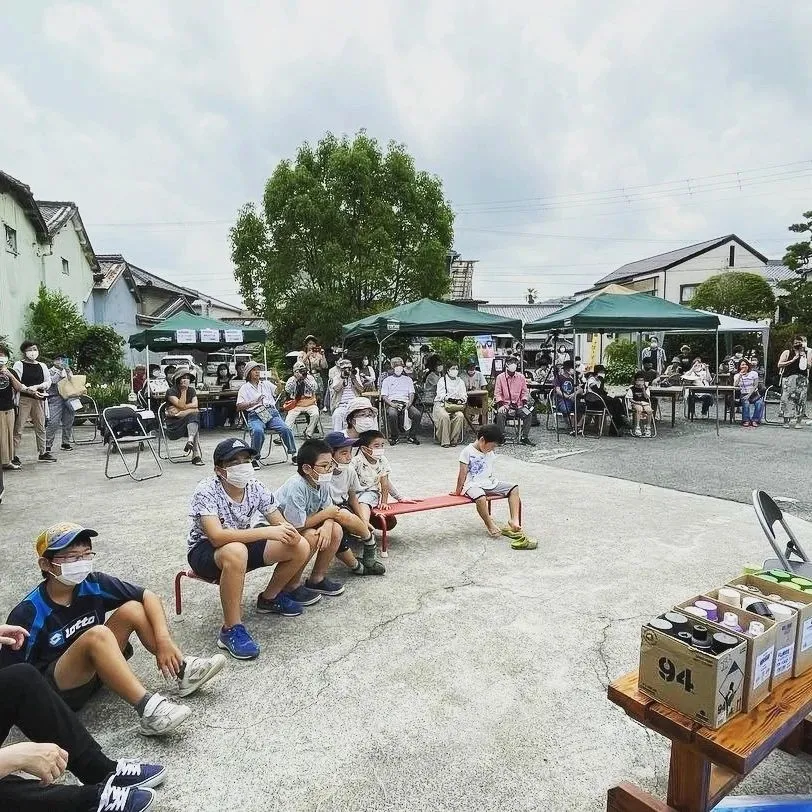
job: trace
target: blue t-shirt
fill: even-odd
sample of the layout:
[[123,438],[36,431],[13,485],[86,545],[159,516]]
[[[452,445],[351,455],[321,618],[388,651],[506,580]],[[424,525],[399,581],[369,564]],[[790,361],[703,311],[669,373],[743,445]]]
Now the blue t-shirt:
[[100,572],[91,573],[81,584],[75,587],[71,604],[64,606],[53,601],[47,593],[45,581],[29,593],[10,613],[7,620],[9,624],[21,626],[30,633],[20,651],[15,651],[7,646],[0,647],[0,668],[20,662],[27,662],[44,672],[50,664],[60,658],[74,641],[92,626],[104,624],[107,613],[132,600],[142,602],[145,589]]
[[297,473],[290,477],[273,495],[276,505],[290,524],[297,528],[302,528],[308,517],[332,504],[329,484],[317,487],[311,484],[302,476]]

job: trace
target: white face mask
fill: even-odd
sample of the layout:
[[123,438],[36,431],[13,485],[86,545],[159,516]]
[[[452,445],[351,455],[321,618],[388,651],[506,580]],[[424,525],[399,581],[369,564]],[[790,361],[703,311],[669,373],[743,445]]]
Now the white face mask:
[[351,466],[347,463],[336,463],[334,471],[332,475],[337,476],[341,474],[342,472],[347,471]]
[[373,458],[378,459],[385,457],[385,448],[369,448],[370,453]]
[[404,368],[405,367],[399,366],[395,366],[393,369],[394,375],[398,376],[402,375]]
[[458,369],[454,368],[450,368],[448,373],[449,377],[453,378],[457,378],[459,373]]
[[0,367],[2,367],[7,366],[8,362],[8,358],[4,356],[0,356]]
[[359,433],[377,429],[377,420],[373,417],[360,417],[355,420],[355,428]]
[[602,381],[605,377],[605,373],[598,373],[597,376],[598,379]]
[[38,359],[39,355],[38,350],[27,350],[25,353],[26,358],[30,360],[34,360]]
[[228,483],[237,488],[243,488],[247,485],[249,481],[255,478],[255,472],[250,462],[238,464],[224,469],[225,471],[225,478]]
[[58,581],[65,585],[74,586],[82,583],[93,570],[93,564],[92,560],[80,560],[73,562],[67,562],[59,565],[60,571],[60,575],[55,576]]
[[317,474],[317,480],[320,485],[330,484],[332,479],[333,473],[331,472],[327,473],[321,472]]
[[506,368],[508,372],[516,372],[518,366],[514,363],[510,363],[506,365]]

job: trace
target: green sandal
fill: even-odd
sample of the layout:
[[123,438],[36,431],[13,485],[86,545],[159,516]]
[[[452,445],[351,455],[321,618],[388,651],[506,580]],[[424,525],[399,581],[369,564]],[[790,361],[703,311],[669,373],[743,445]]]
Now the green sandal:
[[537,541],[530,538],[523,534],[521,538],[515,539],[511,544],[511,548],[517,550],[533,550],[537,549]]
[[508,525],[500,529],[501,534],[506,537],[511,539],[516,540],[524,538],[524,532],[521,530],[515,530]]

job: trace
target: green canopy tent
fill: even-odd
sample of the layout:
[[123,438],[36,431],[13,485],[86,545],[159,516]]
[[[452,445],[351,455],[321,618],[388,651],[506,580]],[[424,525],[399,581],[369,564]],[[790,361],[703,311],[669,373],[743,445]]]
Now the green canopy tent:
[[[591,297],[585,298],[524,326],[526,334],[564,332],[573,334],[573,341],[576,333],[634,332],[651,331],[709,330],[716,331],[716,366],[718,370],[718,332],[720,323],[718,315],[688,308],[648,294],[640,293],[599,293]],[[718,387],[716,397],[716,430],[719,431]]]
[[444,302],[424,298],[417,301],[408,303],[343,326],[342,335],[344,342],[364,337],[374,337],[379,345],[378,369],[382,368],[382,344],[397,333],[406,333],[422,336],[444,336],[459,340],[464,337],[488,334],[508,333],[522,340],[522,323],[520,319],[510,319]]

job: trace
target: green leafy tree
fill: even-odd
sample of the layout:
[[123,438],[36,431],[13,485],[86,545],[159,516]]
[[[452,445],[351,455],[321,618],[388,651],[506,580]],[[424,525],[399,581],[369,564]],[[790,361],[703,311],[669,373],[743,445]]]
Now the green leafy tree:
[[438,178],[418,170],[403,145],[390,143],[385,150],[362,130],[353,138],[326,135],[316,145],[302,144],[294,161],[283,160],[276,167],[266,185],[261,208],[248,203],[240,211],[230,235],[236,280],[247,305],[270,322],[276,343],[282,347],[298,346],[306,332],[317,333],[324,346],[339,341],[341,324],[423,297],[439,298],[447,292],[449,283],[447,259],[453,240],[453,214]]
[[698,286],[690,304],[691,308],[706,310],[743,319],[754,320],[773,317],[776,307],[776,299],[768,282],[760,274],[732,271],[712,276]]
[[[810,264],[812,261],[812,241],[808,240],[788,245],[783,260],[783,264],[795,271],[799,273],[810,270]],[[790,231],[801,234],[806,233],[812,235],[812,211],[807,211],[802,214],[804,222],[793,224],[788,227]]]
[[75,357],[77,347],[85,335],[88,325],[76,306],[69,298],[59,291],[48,290],[43,283],[40,287],[37,299],[29,305],[29,312],[26,327],[26,334],[32,341],[36,341],[43,358],[50,359],[58,352],[64,352]]
[[107,325],[87,325],[83,337],[76,345],[73,356],[75,360],[74,365],[77,370],[84,370],[92,372],[94,378],[104,381],[119,381],[129,377],[128,371],[123,362],[122,351],[124,340],[113,328]]
[[780,292],[778,296],[778,303],[782,312],[782,316],[791,320],[796,320],[808,324],[812,324],[812,281],[799,278],[782,282],[778,285]]
[[607,382],[613,385],[621,385],[630,383],[635,372],[638,367],[637,344],[631,341],[623,339],[617,339],[608,344],[603,351],[607,361],[606,368]]
[[435,338],[430,341],[430,346],[433,352],[439,355],[446,367],[452,363],[460,365],[465,364],[469,358],[477,358],[476,342],[473,338],[467,337],[459,341],[448,338]]

